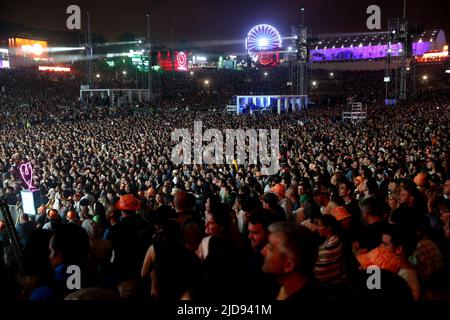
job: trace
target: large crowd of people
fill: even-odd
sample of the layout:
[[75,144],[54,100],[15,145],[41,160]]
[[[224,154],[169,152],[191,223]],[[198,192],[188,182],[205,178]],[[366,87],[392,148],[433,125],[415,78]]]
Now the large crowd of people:
[[[449,100],[439,92],[426,100],[420,99],[395,107],[386,107],[374,102],[368,106],[367,120],[356,122],[340,119],[349,106],[342,103],[322,104],[298,113],[236,116],[222,112],[225,98],[237,93],[267,93],[271,90],[281,91],[282,87],[260,76],[216,71],[205,74],[215,86],[208,87],[189,79],[190,75],[176,75],[161,81],[166,90],[160,97],[157,108],[147,108],[98,106],[77,101],[80,79],[72,75],[53,75],[27,71],[0,71],[0,192],[9,207],[17,213],[16,229],[22,251],[20,262],[15,255],[5,221],[0,219],[0,299],[69,300],[99,299],[223,301],[237,299],[251,301],[289,300],[303,302],[322,300],[367,299],[409,301],[450,297],[450,193]],[[195,120],[202,120],[204,129],[253,129],[276,128],[280,130],[280,169],[272,176],[262,176],[260,164],[236,163],[207,165],[175,164],[170,160],[176,141],[170,141],[173,130],[183,128],[193,131]],[[34,216],[22,211],[20,192],[26,187],[20,176],[20,165],[29,162],[33,167],[32,185],[41,192],[43,203]],[[375,265],[380,269],[383,286],[381,291],[368,289],[366,270]],[[358,88],[363,73],[337,87],[341,93]],[[74,264],[80,271],[80,286],[69,286]],[[367,92],[367,102],[375,92]]]

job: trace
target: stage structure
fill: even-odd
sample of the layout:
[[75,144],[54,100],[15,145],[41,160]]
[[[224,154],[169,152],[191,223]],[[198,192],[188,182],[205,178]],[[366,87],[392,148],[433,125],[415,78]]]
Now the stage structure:
[[232,114],[269,114],[276,113],[281,114],[285,113],[298,112],[306,109],[308,105],[308,97],[305,95],[238,95],[240,96],[235,96],[231,99],[231,103],[227,107],[227,113]]
[[99,98],[103,100],[108,98],[110,106],[119,106],[146,101],[148,101],[149,93],[149,89],[89,89],[88,86],[81,86],[80,93],[80,102],[84,102],[87,100],[95,98]]
[[349,112],[343,112],[342,115],[342,120],[351,120],[352,122],[361,121],[367,118],[367,106],[364,107],[362,103],[358,102],[354,102],[353,104],[352,102],[352,110]]

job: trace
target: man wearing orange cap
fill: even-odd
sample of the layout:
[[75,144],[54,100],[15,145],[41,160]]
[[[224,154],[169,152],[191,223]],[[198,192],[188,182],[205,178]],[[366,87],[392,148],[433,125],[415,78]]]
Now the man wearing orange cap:
[[66,215],[67,221],[67,223],[78,224],[78,219],[79,219],[78,215],[76,211],[72,209],[73,210],[69,210]]
[[276,183],[271,189],[271,190],[278,198],[278,203],[284,210],[287,217],[287,221],[292,221],[292,209],[293,205],[292,201],[287,198],[286,199],[286,194],[285,185],[280,183]]
[[425,190],[428,183],[428,177],[427,173],[421,172],[415,176],[413,180],[419,190],[422,191],[424,188]]
[[152,235],[152,229],[137,212],[140,208],[140,202],[133,194],[127,194],[120,197],[116,204],[117,209],[121,211],[121,217],[117,225],[115,232],[110,235],[109,239],[112,243],[114,254],[113,267],[117,274],[121,275],[120,282],[124,281],[132,291],[137,290],[137,281],[140,277],[141,266],[147,250],[151,243]]
[[53,232],[55,232],[59,225],[63,224],[62,223],[61,217],[59,215],[58,211],[55,209],[51,209],[48,213],[49,220],[43,227],[44,230],[49,230]]
[[37,209],[38,215],[38,216],[36,220],[36,228],[38,229],[42,229],[42,228],[45,224],[47,222],[46,207],[43,205],[42,205]]

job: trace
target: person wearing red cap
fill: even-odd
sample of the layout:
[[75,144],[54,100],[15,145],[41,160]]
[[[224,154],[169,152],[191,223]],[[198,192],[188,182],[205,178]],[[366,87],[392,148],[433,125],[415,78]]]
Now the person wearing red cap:
[[131,294],[135,293],[137,289],[137,281],[139,280],[142,263],[146,253],[151,243],[152,235],[152,230],[148,223],[137,212],[140,208],[140,203],[138,199],[131,194],[127,194],[120,197],[116,204],[117,209],[121,211],[121,216],[120,220],[115,226],[115,232],[110,234],[109,238],[112,244],[114,253],[113,266],[116,273],[120,276],[119,280],[122,286],[126,286]]
[[48,213],[49,220],[43,227],[44,230],[48,230],[54,232],[55,232],[59,225],[63,224],[62,223],[61,217],[59,215],[58,211],[55,209],[51,209]]
[[127,194],[119,198],[118,202],[116,204],[117,209],[121,210],[123,215],[127,216],[128,215],[132,214],[136,211],[140,209],[140,203],[138,199],[131,194]]
[[413,180],[419,190],[425,189],[427,187],[428,181],[428,177],[427,173],[423,172],[419,172],[414,178]]
[[292,210],[293,204],[291,200],[287,198],[286,197],[286,188],[284,184],[278,183],[276,185],[271,188],[271,190],[278,198],[278,203],[284,210],[287,218],[287,222],[292,220]]
[[79,220],[78,214],[75,210],[71,209],[66,214],[66,218],[68,223],[71,223],[78,224],[78,218]]
[[38,229],[42,229],[42,228],[45,224],[47,222],[46,207],[43,205],[42,205],[37,209],[38,215],[38,216],[36,220],[36,228]]

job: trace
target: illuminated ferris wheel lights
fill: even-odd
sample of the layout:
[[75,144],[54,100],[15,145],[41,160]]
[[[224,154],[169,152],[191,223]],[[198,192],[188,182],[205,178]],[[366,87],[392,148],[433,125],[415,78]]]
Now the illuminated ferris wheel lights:
[[269,44],[269,40],[266,38],[260,38],[258,41],[258,45],[262,48],[267,47]]
[[247,35],[246,42],[246,48],[248,52],[251,56],[256,56],[262,51],[272,50],[277,49],[282,47],[281,41],[282,43],[281,37],[278,31],[273,27],[269,25],[265,24],[261,24],[252,28]]

